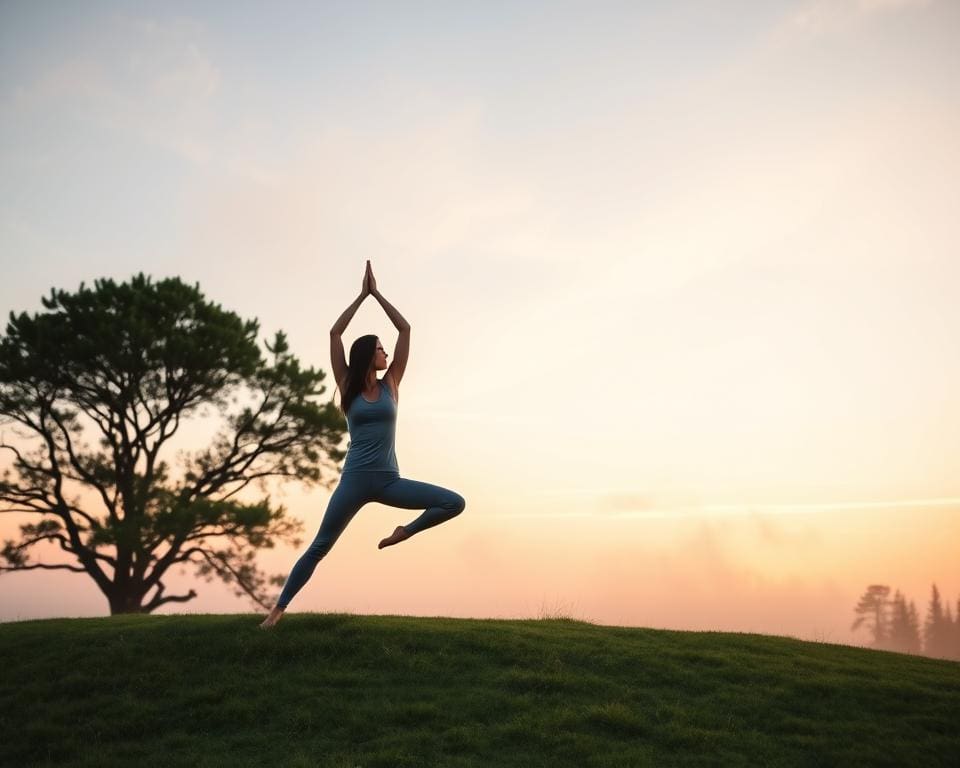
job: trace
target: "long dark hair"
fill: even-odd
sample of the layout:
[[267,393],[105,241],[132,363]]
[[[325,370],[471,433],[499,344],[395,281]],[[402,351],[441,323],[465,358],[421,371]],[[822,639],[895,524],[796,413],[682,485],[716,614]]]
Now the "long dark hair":
[[355,340],[351,346],[349,354],[348,370],[345,389],[341,392],[341,411],[345,416],[355,398],[359,395],[362,390],[375,353],[378,337],[374,335],[363,335]]

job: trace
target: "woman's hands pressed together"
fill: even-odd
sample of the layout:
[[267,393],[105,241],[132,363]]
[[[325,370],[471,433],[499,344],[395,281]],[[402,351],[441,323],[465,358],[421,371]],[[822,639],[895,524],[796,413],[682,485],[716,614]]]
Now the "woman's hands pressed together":
[[367,260],[365,273],[363,281],[363,296],[370,295],[376,295],[377,293],[376,281],[372,271],[370,260]]
[[[358,306],[368,295],[372,295],[381,305],[397,329],[401,331],[408,330],[410,326],[400,313],[385,298],[378,290],[376,280],[373,273],[370,260],[367,260],[365,273],[363,278],[362,291],[359,298],[355,303]],[[347,319],[352,316],[352,311]],[[345,328],[346,322],[342,323]]]

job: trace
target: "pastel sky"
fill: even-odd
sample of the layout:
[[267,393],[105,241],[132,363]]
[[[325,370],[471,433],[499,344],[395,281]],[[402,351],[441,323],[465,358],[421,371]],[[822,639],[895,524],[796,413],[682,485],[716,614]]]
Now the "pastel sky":
[[[703,2],[270,3],[2,3],[0,16],[0,311],[39,310],[41,295],[100,277],[179,276],[270,333],[282,328],[301,361],[329,370],[328,328],[359,291],[365,260],[371,259],[380,290],[412,324],[411,358],[401,387],[397,450],[402,475],[456,489],[468,500],[463,516],[398,547],[378,552],[375,543],[410,515],[374,503],[357,516],[291,610],[527,617],[558,610],[603,624],[763,632],[858,644],[868,637],[849,632],[857,597],[873,582],[901,589],[923,613],[934,581],[955,609],[960,590],[960,117],[960,3],[931,0],[824,0]],[[63,571],[0,576],[0,619],[106,614],[108,605],[88,578]],[[343,338],[380,334],[392,359],[396,332],[375,301],[366,301]],[[290,487],[284,500],[313,536],[330,492]],[[170,611],[239,612],[251,607],[219,584],[200,583],[201,598]],[[271,573],[289,571],[300,549],[265,551],[261,563]],[[19,522],[6,515],[0,536],[11,538]],[[187,573],[167,590],[195,582]]]

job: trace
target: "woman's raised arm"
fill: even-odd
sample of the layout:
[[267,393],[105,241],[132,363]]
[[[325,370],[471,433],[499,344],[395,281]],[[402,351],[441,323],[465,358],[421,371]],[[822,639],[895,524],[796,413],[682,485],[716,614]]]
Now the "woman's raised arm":
[[388,302],[377,289],[375,277],[373,275],[369,259],[368,259],[366,270],[364,286],[369,292],[381,305],[388,316],[394,324],[398,331],[409,331],[410,325],[394,306]]
[[330,330],[331,352],[331,363],[334,377],[338,387],[348,372],[348,366],[341,337],[343,332],[364,300],[370,293],[366,271],[362,283],[361,293],[344,311]]
[[410,344],[410,325],[397,309],[384,298],[377,288],[370,264],[368,259],[365,280],[365,285],[371,294],[380,304],[399,332],[398,340],[396,345],[394,358],[385,375],[393,380],[395,386],[398,387],[408,361]]

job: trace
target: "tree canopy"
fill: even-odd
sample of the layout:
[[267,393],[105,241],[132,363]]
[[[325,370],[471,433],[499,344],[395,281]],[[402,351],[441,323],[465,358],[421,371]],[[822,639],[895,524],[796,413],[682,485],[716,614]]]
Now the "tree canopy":
[[[267,606],[269,584],[282,584],[283,574],[268,579],[255,563],[256,552],[283,540],[298,545],[303,526],[270,500],[268,481],[290,479],[312,484],[335,480],[346,423],[332,402],[320,403],[325,372],[300,366],[281,331],[259,348],[257,320],[245,320],[205,299],[199,288],[172,277],[155,282],[141,273],[123,284],[103,278],[72,293],[55,289],[42,301],[45,312],[11,314],[0,344],[0,448],[8,457],[0,483],[0,512],[37,516],[20,527],[21,540],[4,542],[0,570],[61,569],[88,574],[106,596],[112,613],[149,612],[164,604],[192,600],[198,593],[165,594],[164,578],[172,566],[192,566],[209,581],[218,577],[258,604]],[[187,420],[201,420],[215,416],[215,437],[201,448],[173,453],[171,440]],[[30,548],[51,541],[72,556],[69,563],[32,563]]]

